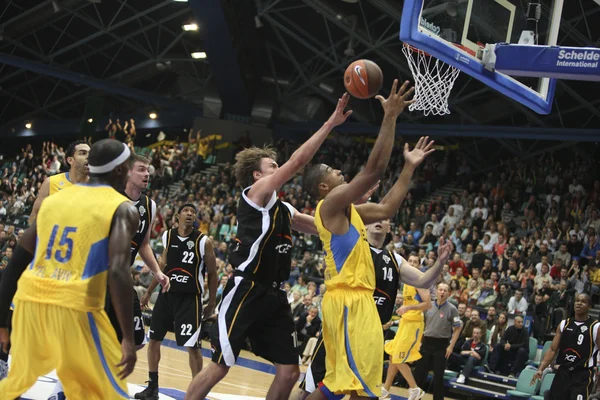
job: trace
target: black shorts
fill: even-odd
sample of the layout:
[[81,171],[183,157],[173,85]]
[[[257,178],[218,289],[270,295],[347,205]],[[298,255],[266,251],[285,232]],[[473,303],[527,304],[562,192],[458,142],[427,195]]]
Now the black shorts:
[[326,373],[326,363],[325,365],[326,353],[323,340],[322,330],[312,358],[305,375],[299,387],[305,391],[311,393],[317,389],[319,384],[323,381]]
[[169,292],[159,294],[153,310],[149,336],[151,340],[162,341],[168,331],[174,331],[176,336],[176,341],[178,346],[197,348],[201,347],[201,336],[200,338],[202,315],[202,300],[201,295],[193,293]]
[[[144,324],[142,316],[142,312],[139,299],[136,291],[132,287],[132,299],[133,307],[134,325],[133,323],[134,331],[134,337],[135,345],[139,346],[145,343],[145,333]],[[110,298],[109,292],[107,290],[107,301],[105,310],[116,332],[119,343],[122,339],[122,333],[118,319]]]
[[253,351],[256,355],[264,358],[273,363],[291,365],[298,365],[299,361],[298,352],[296,348],[295,330],[291,310],[285,292],[277,288],[270,287],[239,276],[234,276],[228,283],[224,290],[216,324],[211,328],[212,357],[213,361],[229,367],[233,366],[248,337]]
[[594,382],[594,371],[590,368],[581,368],[571,371],[559,368],[556,373],[550,391],[550,400],[587,400],[592,393]]

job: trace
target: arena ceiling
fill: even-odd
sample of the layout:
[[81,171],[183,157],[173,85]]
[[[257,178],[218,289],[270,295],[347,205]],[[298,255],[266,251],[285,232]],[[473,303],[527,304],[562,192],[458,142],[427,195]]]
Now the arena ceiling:
[[[332,110],[343,87],[342,78],[345,67],[355,58],[371,58],[382,67],[388,88],[392,78],[411,79],[398,37],[402,1],[381,0],[191,0],[187,3],[170,0],[7,0],[0,8],[0,66],[0,128],[33,118],[56,119],[81,117],[90,98],[104,97],[104,113],[132,113],[153,108],[201,107],[208,116],[240,115],[252,122],[324,120]],[[561,128],[600,128],[600,100],[597,83],[569,81],[558,82],[552,115],[541,116],[464,75],[459,78],[450,101],[451,115],[446,117],[423,117],[416,114],[403,116],[405,121],[422,124],[453,124]],[[600,5],[594,0],[567,0],[564,7],[558,43],[567,46],[600,47]],[[355,121],[377,123],[382,116],[377,101],[353,101]],[[229,39],[237,66],[226,73],[216,66],[223,48],[214,46],[214,38]],[[203,20],[207,7],[219,7],[227,26],[227,33],[205,28],[213,20]],[[191,52],[208,50],[208,60],[193,59]],[[182,25],[198,22],[199,32],[185,32]]]

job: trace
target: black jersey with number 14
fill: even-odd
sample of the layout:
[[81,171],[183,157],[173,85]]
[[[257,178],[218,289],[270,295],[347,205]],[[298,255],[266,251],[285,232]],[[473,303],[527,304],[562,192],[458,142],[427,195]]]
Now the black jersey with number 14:
[[167,261],[163,272],[169,277],[171,284],[170,292],[203,294],[204,290],[204,284],[205,266],[203,258],[204,257],[205,241],[208,240],[206,236],[194,229],[190,235],[186,237],[179,236],[177,229],[170,229],[163,234],[163,245],[167,251]]
[[392,317],[394,306],[399,285],[399,280],[400,276],[399,269],[401,262],[401,258],[397,258],[394,254],[387,250],[383,250],[371,247],[371,253],[375,267],[376,279],[376,288],[373,295],[378,310],[382,325],[390,321]]

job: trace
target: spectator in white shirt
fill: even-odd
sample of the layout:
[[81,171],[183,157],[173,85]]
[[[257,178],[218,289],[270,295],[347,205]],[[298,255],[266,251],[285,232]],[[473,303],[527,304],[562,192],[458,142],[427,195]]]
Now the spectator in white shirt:
[[573,229],[569,231],[569,236],[576,235],[578,241],[583,241],[584,237],[585,237],[585,233],[581,228],[579,223],[575,223]]
[[481,213],[482,218],[483,220],[487,220],[488,214],[488,210],[484,206],[483,201],[479,201],[478,205],[477,207],[472,209],[471,212],[471,218],[475,219],[477,215],[477,213]]
[[508,305],[508,312],[511,314],[524,314],[527,310],[528,305],[527,301],[523,297],[523,293],[521,289],[517,289],[514,296],[510,298]]
[[490,230],[485,234],[490,236],[490,241],[494,246],[497,242],[498,244],[499,233],[497,230],[496,224],[495,223],[491,223],[490,226]]
[[424,228],[427,228],[428,226],[432,226],[432,234],[437,237],[439,237],[442,233],[443,229],[442,224],[438,221],[437,216],[434,212],[431,216],[431,221],[427,222],[424,226]]
[[569,193],[573,195],[574,195],[578,192],[579,192],[584,196],[586,195],[586,191],[585,190],[581,184],[577,182],[577,178],[573,178],[573,183],[569,185]]
[[588,228],[593,228],[595,232],[600,232],[600,220],[599,216],[598,211],[597,209],[593,209],[591,217],[585,225],[584,228],[586,232],[590,229]]
[[457,224],[459,220],[459,219],[455,214],[454,208],[449,208],[447,214],[442,219],[441,223],[442,227],[447,228],[453,229]]

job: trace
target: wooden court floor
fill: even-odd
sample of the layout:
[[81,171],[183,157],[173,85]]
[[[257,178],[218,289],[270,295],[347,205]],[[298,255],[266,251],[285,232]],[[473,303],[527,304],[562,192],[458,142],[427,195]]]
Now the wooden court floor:
[[[233,367],[223,381],[216,385],[207,398],[213,400],[256,400],[265,398],[269,387],[274,377],[275,369],[273,365],[247,351],[242,351],[235,367]],[[160,400],[183,400],[187,388],[191,380],[187,350],[176,346],[174,334],[169,333],[161,346],[161,359],[159,367]],[[138,359],[135,370],[128,379],[130,397],[143,389],[148,378],[147,350],[145,348],[138,351]],[[40,377],[34,387],[21,397],[25,400],[47,400],[52,392],[57,379],[56,374],[52,373],[44,377]],[[392,400],[405,399],[408,395],[405,388],[392,387]],[[210,362],[210,344],[204,340],[203,344],[204,366]],[[424,400],[432,400],[432,395],[426,394]],[[301,372],[305,373],[306,367],[301,366]]]
[[[208,397],[212,400],[242,399],[257,398],[264,399],[274,376],[275,368],[265,360],[247,351],[242,351],[237,365],[233,367],[223,381],[216,386]],[[179,348],[174,348],[174,334],[169,334],[161,349],[161,361],[159,365],[159,383],[161,387],[177,389],[185,392],[191,379],[187,353]],[[143,386],[148,377],[148,369],[146,348],[138,351],[138,361],[134,372],[127,381]],[[407,390],[403,388],[392,387],[393,399],[403,399],[408,397]],[[203,345],[205,358],[204,365],[210,362],[210,344],[204,340]],[[422,398],[428,400],[433,399],[429,393]],[[301,366],[301,372],[305,373],[306,367]]]

